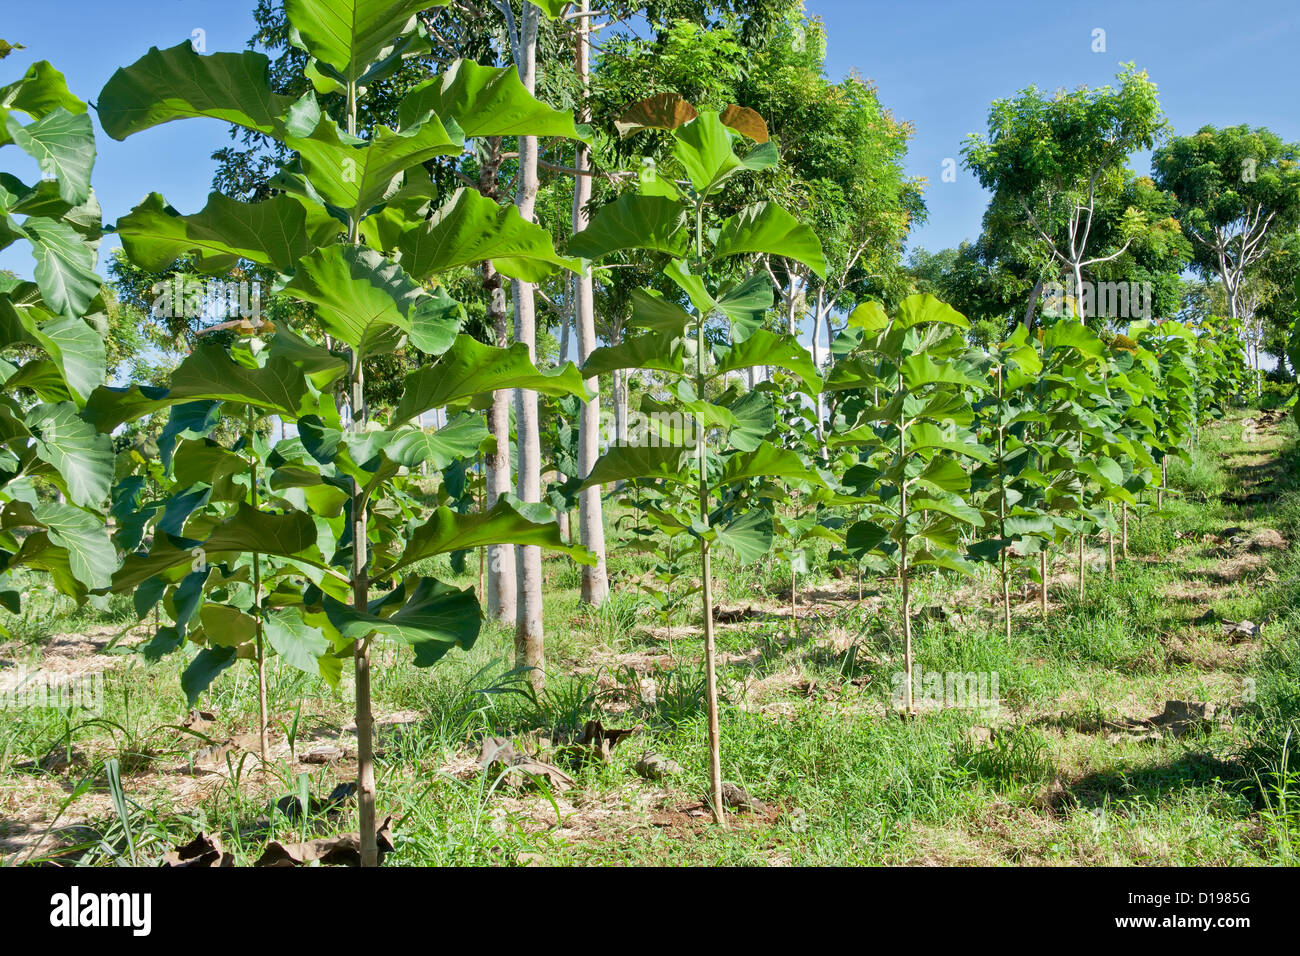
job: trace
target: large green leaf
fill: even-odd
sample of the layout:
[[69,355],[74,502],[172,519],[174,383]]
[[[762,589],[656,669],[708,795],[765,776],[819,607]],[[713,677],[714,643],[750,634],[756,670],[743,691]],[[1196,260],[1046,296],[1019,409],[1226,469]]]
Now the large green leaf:
[[4,125],[12,142],[36,159],[44,176],[57,181],[58,194],[68,205],[77,206],[89,200],[91,171],[95,157],[94,133],[90,117],[84,112],[71,112],[61,106],[25,127],[10,115]]
[[777,204],[769,202],[761,202],[747,207],[723,223],[712,252],[715,259],[742,254],[769,254],[795,260],[806,265],[821,277],[825,277],[826,263],[821,244],[815,232]]
[[[0,243],[6,245],[26,235],[12,217],[20,215],[66,222],[87,241],[94,242],[102,237],[103,231],[101,207],[92,189],[84,202],[77,204],[68,203],[60,195],[58,181],[42,179],[30,188],[7,173],[0,172]],[[6,208],[10,216],[5,217]]]
[[[64,76],[46,61],[38,61],[29,67],[23,77],[0,88],[0,110],[15,110],[23,112],[35,119],[40,119],[55,110],[61,108],[73,113],[86,113],[86,104],[69,91]],[[4,132],[0,129],[0,145],[8,141],[4,139]]]
[[691,450],[680,447],[653,445],[615,445],[599,458],[581,487],[586,488],[621,481],[645,478],[660,479],[669,483],[690,484],[695,480],[692,476],[689,467],[684,467],[684,456],[696,454]]
[[290,42],[330,68],[343,83],[361,81],[374,62],[388,58],[402,39],[416,31],[418,13],[427,8],[445,5],[446,0],[285,0],[284,7],[290,30]]
[[845,538],[845,546],[847,550],[859,559],[868,553],[875,550],[890,537],[887,529],[875,523],[868,521],[857,521],[847,530]]
[[[431,666],[454,647],[470,649],[478,635],[481,625],[481,611],[471,589],[460,590],[431,578],[421,578],[407,600],[405,584],[362,611],[326,597],[324,607],[330,623],[346,640],[357,641],[379,634],[413,646],[417,667]],[[390,614],[382,613],[395,605],[399,606]]]
[[161,195],[153,192],[115,225],[128,255],[134,264],[149,271],[166,271],[178,257],[192,255],[199,271],[226,273],[241,259],[269,266],[282,273],[291,272],[298,259],[337,236],[343,226],[320,207],[282,194],[261,202],[244,203],[213,192],[201,212],[183,216],[167,204]]
[[4,528],[23,527],[39,529],[25,538],[19,552],[9,563],[11,567],[21,565],[42,568],[50,572],[62,592],[76,596],[81,592],[77,585],[92,590],[107,587],[118,557],[102,519],[75,506],[53,502],[41,502],[34,507],[24,501],[10,501],[4,507],[0,522]]
[[686,227],[686,211],[679,202],[660,196],[645,196],[626,192],[616,200],[600,209],[585,229],[573,236],[568,245],[569,253],[591,260],[600,259],[616,251],[629,250],[648,250],[676,256],[685,256],[689,239]]
[[760,508],[752,508],[726,525],[716,528],[716,542],[734,554],[742,565],[750,564],[770,551],[774,535],[772,514]]
[[922,324],[942,323],[965,329],[970,327],[968,320],[954,309],[930,293],[906,296],[900,304],[894,319],[894,324],[904,328],[910,328]]
[[432,297],[399,266],[368,247],[337,244],[322,248],[301,260],[293,277],[285,286],[284,290],[312,304],[325,330],[364,357],[397,349],[416,327],[427,324],[438,325],[446,322],[446,299]]
[[347,362],[328,350],[297,335],[283,325],[279,325],[271,342],[268,356],[272,359],[283,359],[298,368],[317,389],[324,389],[348,372]]
[[684,367],[684,347],[682,339],[671,333],[651,333],[634,336],[616,345],[601,347],[592,351],[582,369],[584,375],[591,378],[619,369],[631,368],[659,370],[681,374]]
[[740,396],[727,407],[734,421],[726,437],[732,447],[741,451],[754,451],[764,438],[770,434],[775,425],[775,404],[768,394],[757,391],[750,391]]
[[208,601],[204,603],[200,611],[200,621],[209,645],[235,648],[253,641],[256,635],[256,622],[253,617],[233,607]]
[[746,338],[761,326],[767,311],[772,308],[774,297],[772,281],[769,276],[760,273],[751,276],[733,285],[717,298],[716,308],[732,321],[732,339],[737,342]]
[[728,456],[721,471],[709,484],[711,490],[724,488],[752,478],[777,478],[796,479],[812,485],[825,487],[825,481],[794,451],[774,446],[765,440],[753,451],[736,453]]
[[[310,516],[302,512],[277,514],[260,511],[241,501],[236,512],[216,526],[204,541],[174,539],[164,534],[156,535],[149,553],[128,554],[121,567],[111,578],[114,591],[121,592],[130,590],[157,574],[191,566],[199,558],[210,564],[254,552],[303,560],[314,553],[317,537],[316,527]],[[199,557],[193,553],[196,547],[202,549]]]
[[717,366],[713,374],[719,375],[745,368],[759,366],[778,366],[792,371],[802,380],[809,395],[816,395],[821,390],[822,381],[809,354],[791,335],[759,329],[743,341],[725,348],[717,358]]
[[491,260],[499,272],[511,278],[537,283],[561,268],[578,269],[578,262],[556,254],[549,231],[522,218],[514,204],[501,206],[471,188],[462,188],[427,221],[402,234],[398,243],[403,268],[416,279],[424,279],[458,267]]
[[427,460],[434,470],[440,471],[459,459],[474,457],[481,443],[490,435],[481,415],[466,413],[457,417],[440,429],[409,428],[399,431],[396,437],[384,451],[391,460],[410,469]]
[[237,650],[233,647],[202,648],[180,677],[181,686],[190,705],[195,704],[200,696],[222,672],[234,664],[237,658]]
[[1105,346],[1095,332],[1080,322],[1066,319],[1057,322],[1044,331],[1043,338],[1044,347],[1049,350],[1072,348],[1088,358],[1095,360],[1101,360],[1105,353]]
[[900,367],[906,389],[910,391],[937,384],[953,384],[965,387],[982,389],[986,386],[984,381],[962,367],[949,362],[937,363],[925,353],[921,352],[909,356],[901,362]]
[[64,316],[75,317],[84,315],[91,302],[100,291],[101,281],[94,271],[95,251],[68,222],[33,216],[24,222],[24,230],[31,242],[36,263],[34,276],[45,302],[51,310]]
[[351,219],[357,220],[395,189],[395,180],[405,171],[437,157],[459,153],[464,145],[460,134],[449,132],[436,117],[431,116],[422,124],[399,133],[379,124],[368,138],[349,135],[312,100],[305,100],[296,106],[287,125],[286,144],[299,152],[303,171],[319,196],[326,202],[346,212]]
[[73,504],[80,506],[96,506],[107,498],[113,476],[115,459],[110,436],[99,432],[90,424],[79,417],[72,402],[55,405],[37,405],[25,415],[25,423],[35,437],[32,448],[37,458],[51,466],[57,474],[54,482],[61,486]]
[[722,123],[717,112],[706,111],[674,131],[672,153],[682,165],[697,193],[708,196],[740,170],[759,170],[769,168],[777,164],[779,158],[774,144],[770,142],[754,148],[743,158],[736,155],[733,144],[741,137]]
[[111,138],[121,140],[132,134],[163,123],[193,117],[211,117],[278,138],[283,135],[283,118],[295,98],[271,92],[268,57],[251,51],[199,56],[188,40],[166,50],[152,49],[129,67],[117,69],[101,92],[97,104],[100,123]]
[[12,345],[38,344],[52,360],[72,396],[82,402],[97,387],[103,383],[105,375],[105,349],[102,335],[80,318],[65,318],[39,322],[34,310],[22,307],[16,309],[7,296],[0,300],[0,351]]
[[394,574],[418,561],[441,554],[470,550],[496,544],[528,545],[565,553],[580,563],[594,565],[597,558],[581,546],[564,544],[556,520],[534,521],[506,498],[501,498],[493,508],[486,512],[462,514],[445,507],[436,508],[426,521],[413,531],[403,552],[395,563],[378,573]]
[[198,346],[172,374],[170,387],[131,386],[127,388],[103,386],[92,392],[84,416],[103,432],[110,432],[118,426],[163,408],[200,399],[237,402],[294,418],[312,411],[316,401],[304,378],[303,371],[282,355],[272,355],[263,368],[251,369],[233,361],[222,347],[211,344]]
[[951,431],[929,422],[919,422],[907,428],[906,445],[909,452],[929,451],[933,449],[939,449],[974,458],[984,462],[992,462],[992,453],[967,433]]
[[286,608],[271,611],[263,617],[263,630],[268,643],[290,666],[309,674],[322,676],[333,686],[337,685],[338,670],[322,660],[330,652],[330,644],[320,630],[304,622],[296,610]]
[[570,113],[554,109],[529,94],[520,80],[514,67],[489,67],[464,59],[456,61],[437,77],[411,89],[402,100],[398,108],[399,127],[404,129],[420,123],[432,112],[445,122],[451,120],[468,137],[532,135],[542,137],[580,138]]
[[[665,299],[662,293],[656,290],[636,288],[631,291],[631,326],[644,330],[681,336],[692,323],[692,317],[680,306]],[[771,301],[770,294],[768,303],[770,307]]]
[[428,410],[488,398],[494,390],[522,388],[557,397],[576,395],[585,400],[589,397],[582,374],[570,363],[553,372],[540,371],[531,363],[526,345],[518,342],[507,349],[484,345],[465,335],[459,335],[449,350],[435,363],[408,374],[402,396],[393,419],[393,424],[407,421]]

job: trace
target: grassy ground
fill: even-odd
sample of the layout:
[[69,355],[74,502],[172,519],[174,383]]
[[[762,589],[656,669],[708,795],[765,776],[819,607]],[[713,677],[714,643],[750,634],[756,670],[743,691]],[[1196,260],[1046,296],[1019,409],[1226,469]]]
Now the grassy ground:
[[[992,581],[920,580],[918,658],[923,673],[997,674],[996,708],[931,705],[914,721],[895,717],[890,694],[899,663],[896,590],[891,581],[869,581],[861,603],[854,583],[820,569],[804,579],[794,622],[786,574],[777,565],[721,571],[721,602],[730,622],[721,625],[724,775],[765,804],[722,830],[711,824],[701,802],[708,770],[699,636],[688,614],[665,630],[629,583],[641,567],[621,550],[611,562],[622,583],[610,603],[595,613],[577,604],[578,572],[563,559],[548,562],[548,690],[534,698],[510,669],[511,634],[489,627],[472,651],[420,672],[394,650],[381,652],[375,691],[380,720],[379,812],[394,815],[397,844],[389,865],[554,863],[884,864],[1282,864],[1300,861],[1300,780],[1293,731],[1300,731],[1300,455],[1291,421],[1243,412],[1203,432],[1195,453],[1171,469],[1172,494],[1163,513],[1131,520],[1129,553],[1110,580],[1099,541],[1091,543],[1085,596],[1077,598],[1072,554],[1057,554],[1049,614],[1041,619],[1032,583],[1022,581],[1011,641],[1003,636]],[[256,693],[251,668],[234,668],[217,681],[191,722],[178,682],[181,654],[153,666],[119,649],[138,639],[127,601],[80,611],[33,590],[0,666],[34,664],[71,674],[104,673],[103,712],[7,710],[0,728],[0,854],[11,864],[63,853],[92,864],[129,859],[148,864],[201,830],[218,834],[240,864],[255,860],[271,838],[287,842],[355,827],[351,804],[303,817],[280,799],[305,790],[320,798],[354,774],[349,696],[287,667],[271,667],[272,755],[265,778],[256,767]],[[636,731],[600,760],[572,769],[575,786],[556,793],[513,790],[475,764],[484,735],[503,736],[557,764],[556,745],[589,719]],[[1182,724],[1157,721],[1168,701],[1209,702],[1218,708],[1211,719]],[[650,750],[678,763],[681,772],[655,783],[639,776],[634,766]],[[1226,637],[1224,620],[1259,624],[1254,636]],[[120,807],[108,782],[111,759],[120,767]],[[308,763],[328,745],[343,751],[332,763]]]

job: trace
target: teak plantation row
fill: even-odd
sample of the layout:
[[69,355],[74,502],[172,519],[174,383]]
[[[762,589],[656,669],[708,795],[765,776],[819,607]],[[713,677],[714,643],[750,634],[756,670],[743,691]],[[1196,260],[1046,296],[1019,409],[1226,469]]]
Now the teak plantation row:
[[[1086,540],[1102,536],[1112,565],[1125,554],[1129,518],[1160,505],[1166,462],[1196,441],[1198,426],[1254,385],[1240,335],[1233,322],[1132,321],[1121,331],[1080,311],[1073,299],[981,347],[964,316],[929,293],[857,304],[819,356],[769,317],[793,312],[794,288],[820,289],[829,267],[818,232],[753,184],[782,161],[764,118],[750,108],[702,109],[669,92],[626,105],[617,126],[626,141],[654,143],[656,155],[605,176],[612,195],[592,203],[591,127],[535,97],[538,23],[571,9],[557,0],[502,9],[515,65],[496,68],[456,59],[400,97],[396,125],[362,126],[360,104],[428,43],[423,1],[286,0],[289,37],[313,89],[295,97],[275,91],[264,55],[156,48],[112,76],[94,104],[104,131],[118,141],[169,121],[209,116],[256,134],[282,158],[270,196],[246,203],[214,192],[202,210],[181,214],[153,193],[113,226],[132,265],[157,274],[184,260],[195,275],[274,276],[267,314],[200,341],[161,386],[107,384],[102,280],[93,271],[103,225],[91,185],[95,141],[88,108],[45,61],[0,91],[1,141],[38,159],[44,177],[33,185],[0,173],[0,244],[29,241],[36,261],[34,281],[7,280],[0,296],[4,378],[0,541],[6,573],[36,568],[75,600],[126,593],[153,635],[136,649],[147,660],[187,654],[182,687],[193,703],[226,668],[254,667],[262,691],[261,738],[267,748],[265,669],[271,655],[336,687],[350,668],[355,684],[362,863],[376,863],[371,674],[375,642],[397,642],[424,668],[475,641],[485,616],[516,620],[517,665],[543,681],[542,550],[583,564],[583,599],[604,600],[607,538],[654,554],[654,572],[638,583],[662,617],[696,606],[707,676],[713,815],[723,825],[723,745],[718,732],[712,559],[719,549],[745,563],[776,552],[788,563],[793,607],[808,545],[821,538],[853,574],[894,576],[900,589],[907,711],[913,710],[910,584],[918,573],[992,571],[1009,634],[1013,582],[1036,577],[1047,614],[1048,552],[1075,549],[1082,595]],[[572,235],[555,235],[536,221],[540,140],[561,145],[573,159]],[[654,283],[627,290],[631,319],[618,341],[597,345],[593,291],[621,269],[650,267]],[[577,338],[552,368],[537,357],[538,283],[560,277]],[[601,395],[639,383],[639,429],[602,435]],[[486,291],[489,345],[464,331],[466,308],[451,292],[467,273]],[[430,559],[446,555],[459,567],[476,560],[485,593],[439,581]],[[451,189],[437,187],[429,169],[450,157],[472,160]],[[584,78],[589,55],[586,4],[576,5],[577,67]],[[500,202],[500,164],[518,164],[515,202]],[[22,594],[0,591],[7,610],[19,613]],[[395,374],[383,359],[399,352],[411,360]],[[514,305],[514,343],[505,334],[507,301]]]

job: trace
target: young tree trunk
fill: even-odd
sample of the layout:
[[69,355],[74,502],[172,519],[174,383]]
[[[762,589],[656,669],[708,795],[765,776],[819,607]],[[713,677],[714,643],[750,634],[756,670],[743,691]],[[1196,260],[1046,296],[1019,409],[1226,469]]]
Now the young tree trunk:
[[[579,528],[581,544],[598,557],[596,566],[582,566],[581,601],[596,606],[602,605],[608,594],[608,583],[601,488],[594,487],[581,491],[579,501]],[[596,348],[593,278],[589,272],[575,277],[574,321],[578,344],[579,365],[583,364]],[[579,424],[579,463],[581,475],[585,480],[599,457],[600,402],[598,378],[591,378],[585,383],[594,397],[582,406]],[[590,149],[584,144],[577,143],[575,159],[575,189],[572,212],[573,232],[577,233],[586,228],[588,221],[587,205],[591,195],[591,176],[583,175],[592,169]],[[576,69],[584,92],[588,84],[590,67],[589,17],[582,16],[579,21]],[[584,100],[578,112],[578,122],[590,122],[590,109]],[[589,0],[581,0],[577,13],[589,13]]]
[[[629,369],[618,369],[614,377],[615,389],[615,436],[618,444],[626,445],[628,440],[629,426],[629,390],[628,381]],[[617,344],[621,344],[622,338],[620,333]]]
[[[913,663],[912,630],[910,615],[910,588],[908,562],[907,501],[906,476],[900,483],[900,523],[901,527],[900,558],[901,610],[905,649],[905,709],[908,716],[916,714],[913,691]],[[899,459],[906,462],[906,441],[905,420],[900,414],[899,427]],[[900,372],[900,391],[902,385]]]
[[[813,317],[811,342],[814,367],[821,373],[821,366],[819,352],[819,340],[822,316],[827,310],[825,298],[825,287],[818,288],[816,307]],[[828,458],[825,431],[823,393],[819,390],[814,399],[815,407],[816,437],[823,458]],[[828,339],[827,350],[829,354],[830,343]]]
[[[560,350],[559,359],[555,362],[556,368],[563,368],[568,359],[569,345],[569,330],[572,324],[572,314],[573,310],[572,304],[560,314]],[[565,507],[560,507],[555,513],[555,523],[559,525],[560,533],[560,540],[569,545],[573,544],[573,534],[569,526],[569,510]],[[563,485],[568,479],[568,475],[556,468],[555,473],[555,482]]]
[[1108,516],[1110,520],[1107,531],[1108,537],[1108,569],[1111,580],[1114,581],[1116,576],[1115,536],[1113,528],[1113,504],[1108,502]]
[[[703,618],[706,680],[706,702],[708,715],[710,762],[710,802],[715,823],[724,828],[728,826],[723,798],[721,768],[719,711],[718,706],[711,570],[711,552],[708,540],[701,536],[700,541]],[[693,429],[699,478],[697,490],[700,522],[706,529],[709,524],[709,502],[706,436],[697,419]],[[704,394],[705,351],[704,328],[705,316],[699,316],[697,328],[696,383],[698,394]],[[700,242],[697,225],[697,247]]]
[[1009,643],[1012,636],[1011,609],[1009,581],[1005,548],[1001,555],[1001,567],[1000,571],[1005,637]]
[[[567,360],[570,348],[571,308],[567,308],[562,312],[560,344],[557,367],[562,367]],[[557,510],[557,523],[561,540],[567,544],[573,544],[569,508],[562,507]],[[567,480],[567,476],[557,468],[556,473],[556,482],[562,484]]]
[[[259,753],[262,773],[264,780],[267,772],[267,753],[269,740],[266,677],[266,662],[263,617],[260,553],[253,551],[252,560],[254,601],[253,612],[255,623],[255,646],[259,707]],[[248,413],[247,447],[249,452],[251,505],[254,511],[260,510],[258,458],[254,446],[254,413],[250,406]]]
[[[488,415],[488,427],[495,440],[495,449],[486,459],[484,508],[491,509],[503,494],[509,493],[513,488],[510,449],[510,408],[513,401],[513,389],[494,391]],[[486,559],[486,611],[488,619],[501,624],[513,624],[516,614],[516,587],[514,546],[509,544],[488,545]],[[481,265],[482,280],[487,300],[487,324],[492,330],[497,348],[507,348],[511,343],[503,279],[489,260]],[[479,192],[497,202],[500,197],[499,167],[502,161],[501,137],[488,137],[484,144],[484,154],[479,177]]]
[[1039,592],[1041,616],[1046,622],[1048,610],[1048,548],[1045,546],[1040,552],[1039,565],[1040,563],[1040,585]]
[[[797,319],[799,291],[798,278],[795,272],[791,271],[789,277],[789,283],[786,289],[784,306],[788,335],[797,336]],[[806,278],[803,282],[806,286]]]
[[[357,640],[354,647],[355,720],[357,727],[357,752],[358,768],[357,791],[360,863],[362,867],[378,866],[376,819],[376,793],[373,745],[373,720],[370,675],[370,640],[366,638]],[[354,480],[352,484],[350,520],[352,524],[352,596],[354,609],[366,614],[369,600],[367,503],[364,489]],[[368,406],[365,399],[363,365],[360,357],[354,350],[350,365],[350,431],[359,432],[364,429]],[[349,135],[356,135],[356,84],[350,82],[347,93]],[[355,221],[350,226],[350,240],[354,246],[360,245],[360,223]]]
[[[517,599],[515,645],[516,666],[530,668],[530,682],[537,691],[544,686],[544,642],[542,612],[542,573],[541,550],[539,546],[517,546],[516,551]],[[524,503],[536,503],[541,501],[539,421],[537,392],[518,388],[515,393],[518,470],[516,494]],[[518,138],[519,167],[515,205],[524,221],[533,222],[539,183],[537,137],[522,136]],[[524,2],[515,68],[525,88],[531,95],[536,89],[536,42],[539,11],[532,3]],[[536,305],[534,284],[513,279],[515,340],[526,345],[531,360],[536,362]]]
[[797,570],[792,557],[791,568],[791,616],[792,626],[791,635],[792,639],[798,627],[797,600],[797,589],[798,579]]
[[1006,504],[1005,447],[1004,393],[1005,381],[1005,368],[997,368],[997,401],[998,415],[997,438],[998,474],[998,501],[999,535],[1004,545],[999,552],[999,570],[1001,585],[1004,620],[1005,639],[1010,642],[1012,634],[1009,582],[1006,541],[1007,541],[1006,524],[1007,513]]
[[1085,574],[1085,547],[1086,535],[1080,530],[1078,549],[1078,596],[1081,601],[1084,596]]
[[1122,502],[1121,529],[1121,547],[1122,555],[1126,560],[1129,556],[1128,545],[1128,523],[1129,513],[1126,501]]
[[[701,540],[702,578],[702,597],[703,603],[707,709],[710,758],[710,799],[713,816],[716,823],[725,829],[728,825],[723,800],[721,771],[720,738],[716,668],[716,654],[713,619],[713,601],[711,581],[711,552],[707,542]],[[707,495],[707,491],[702,488],[702,494]]]
[[[355,705],[355,720],[357,727],[358,784],[357,788],[361,866],[368,867],[378,866],[376,831],[376,790],[373,759],[373,721],[370,676],[370,643],[367,638],[356,641],[354,649]],[[369,596],[367,523],[365,493],[354,481],[352,497],[353,560],[352,573],[353,607],[362,612],[367,612]],[[352,362],[353,430],[360,430],[364,423],[357,410],[363,408],[364,380],[361,364],[354,355]]]

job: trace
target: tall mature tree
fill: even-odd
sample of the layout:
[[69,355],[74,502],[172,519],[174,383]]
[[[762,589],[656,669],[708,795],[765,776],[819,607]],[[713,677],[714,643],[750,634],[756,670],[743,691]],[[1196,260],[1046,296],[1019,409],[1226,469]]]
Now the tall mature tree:
[[1277,241],[1291,232],[1300,221],[1300,144],[1288,144],[1268,129],[1242,125],[1220,129],[1206,125],[1193,136],[1175,138],[1152,156],[1157,182],[1176,195],[1183,229],[1192,241],[1195,266],[1204,277],[1216,277],[1223,285],[1230,318],[1242,321],[1259,391],[1262,377],[1258,356],[1266,334],[1259,310],[1272,294],[1271,284],[1260,274]]
[[1177,137],[1155,152],[1152,160],[1157,184],[1177,196],[1182,227],[1192,241],[1196,267],[1203,276],[1215,276],[1224,284],[1231,318],[1245,318],[1243,303],[1245,281],[1268,253],[1271,240],[1295,228],[1300,218],[1300,144],[1288,144],[1270,130],[1242,125],[1220,129],[1207,125],[1191,137]]
[[1084,287],[1083,271],[1121,257],[1141,230],[1150,226],[1141,216],[1129,218],[1122,232],[1103,244],[1099,223],[1098,209],[1124,191],[1127,159],[1134,151],[1151,148],[1167,128],[1154,85],[1145,73],[1129,63],[1117,76],[1119,87],[1081,88],[1049,95],[1032,86],[1013,98],[997,100],[991,105],[988,136],[973,134],[963,148],[964,163],[993,194],[985,223],[1020,227],[1039,244],[1047,257],[1072,278],[1076,296]]
[[[602,503],[599,487],[591,487],[581,490],[579,502],[579,531],[581,544],[597,556],[597,564],[582,567],[581,599],[593,605],[601,605],[608,594]],[[596,347],[594,284],[590,269],[575,277],[574,320],[577,335],[579,364],[585,363]],[[599,455],[600,400],[598,390],[598,379],[592,378],[586,382],[594,397],[582,405],[579,427],[579,478],[587,479]],[[578,142],[575,153],[574,190],[572,209],[573,231],[575,235],[585,229],[589,222],[587,208],[592,192],[592,167],[590,146]],[[575,69],[583,94],[588,91],[590,76],[590,0],[581,0],[575,11],[578,15],[575,57]],[[591,112],[584,96],[577,118],[580,123],[590,123]]]
[[1293,378],[1298,372],[1290,355],[1295,315],[1300,311],[1300,232],[1292,232],[1278,238],[1272,245],[1272,251],[1259,268],[1267,296],[1256,311],[1261,331],[1260,349],[1276,358],[1279,370],[1286,374],[1288,370]]
[[[538,547],[520,546],[515,549],[516,579],[515,665],[530,668],[530,683],[539,690],[544,684],[544,648],[541,551]],[[534,503],[541,501],[541,459],[537,392],[527,389],[514,390],[518,464],[516,493],[523,502]],[[491,0],[503,16],[515,69],[529,95],[537,90],[537,40],[542,11],[538,6],[525,0],[517,18],[510,0]],[[517,138],[518,160],[515,206],[523,220],[533,223],[539,188],[538,137],[523,134]],[[536,361],[537,344],[535,284],[521,279],[512,280],[515,341],[526,345],[531,360]]]
[[[762,196],[775,198],[824,239],[829,273],[824,280],[791,258],[769,257],[767,273],[781,292],[781,323],[786,332],[802,327],[809,316],[819,363],[834,331],[828,327],[835,310],[862,296],[894,298],[908,290],[901,263],[903,243],[910,227],[924,213],[920,182],[904,175],[903,161],[912,127],[894,118],[881,104],[874,87],[854,74],[835,84],[825,76],[825,30],[821,22],[806,15],[802,0],[766,0],[738,5],[740,15],[722,16],[707,30],[684,18],[669,22],[648,39],[622,35],[607,43],[596,75],[596,98],[610,113],[650,93],[678,93],[702,108],[749,116],[752,130],[760,129],[781,155],[779,166],[725,189],[720,201],[734,209]],[[637,154],[661,166],[668,141],[654,130],[631,135],[612,147],[613,156],[624,161]],[[609,281],[632,287],[647,280],[620,272]]]

